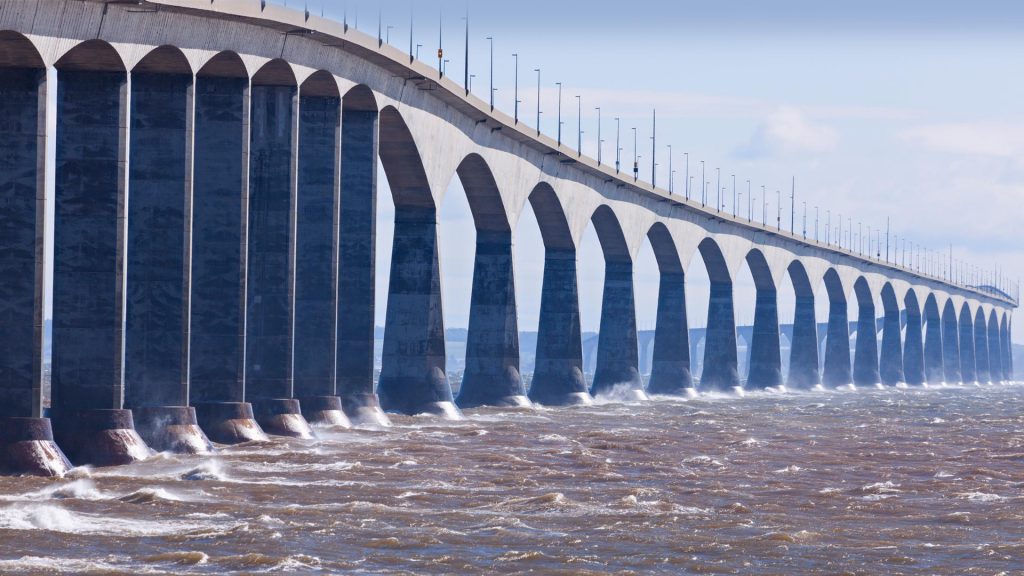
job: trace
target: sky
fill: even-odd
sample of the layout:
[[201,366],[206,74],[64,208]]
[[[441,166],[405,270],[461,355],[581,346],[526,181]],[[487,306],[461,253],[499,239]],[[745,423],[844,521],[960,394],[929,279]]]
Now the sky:
[[[632,158],[632,128],[637,127],[643,179],[650,179],[651,112],[658,110],[658,183],[668,182],[668,145],[672,144],[675,191],[685,187],[684,152],[688,153],[695,191],[699,191],[699,160],[704,160],[713,190],[715,169],[721,167],[729,211],[732,207],[731,174],[745,198],[737,210],[746,214],[747,178],[759,205],[766,185],[769,219],[775,211],[775,190],[788,191],[792,177],[796,177],[797,229],[802,227],[803,202],[807,203],[809,235],[813,235],[815,206],[822,238],[829,218],[878,230],[890,222],[893,234],[938,253],[990,271],[997,264],[1008,279],[1024,276],[1021,224],[1024,195],[1024,34],[1024,4],[1007,2],[901,1],[862,0],[857,2],[727,0],[716,2],[520,1],[516,2],[308,0],[309,11],[345,20],[371,35],[381,31],[394,45],[408,50],[411,38],[429,64],[437,48],[440,21],[450,77],[462,79],[467,8],[470,28],[469,72],[474,75],[473,92],[485,99],[490,76],[488,35],[494,38],[495,106],[511,112],[514,98],[514,53],[519,53],[520,116],[532,125],[537,110],[537,68],[541,68],[542,131],[555,134],[556,82],[563,82],[564,138],[574,143],[578,125],[575,96],[581,96],[584,154],[597,156],[597,106],[601,107],[605,161],[614,156],[614,117],[621,118],[624,163]],[[465,198],[456,177],[439,208],[446,326],[466,327],[471,283],[474,229]],[[534,219],[527,213],[516,228],[517,295],[521,330],[536,330],[543,250]],[[579,248],[583,330],[597,330],[603,261],[592,229]],[[393,212],[385,177],[381,172],[378,275],[378,325],[384,322]],[[635,263],[639,328],[653,329],[658,276],[652,253],[646,245]],[[698,257],[687,277],[691,327],[705,325],[708,280]],[[736,281],[737,323],[752,323],[754,289],[746,269]],[[791,286],[780,287],[780,321],[792,320]],[[1024,322],[1015,323],[1014,341],[1024,342]]]

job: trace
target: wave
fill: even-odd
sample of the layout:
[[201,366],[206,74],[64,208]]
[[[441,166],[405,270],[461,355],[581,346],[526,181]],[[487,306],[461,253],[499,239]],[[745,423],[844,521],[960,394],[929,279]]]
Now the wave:
[[32,503],[12,506],[0,509],[0,529],[31,531],[35,530],[73,534],[122,536],[123,537],[146,537],[178,535],[202,531],[220,533],[230,529],[210,523],[189,522],[177,520],[141,520],[97,514],[72,511],[57,505]]

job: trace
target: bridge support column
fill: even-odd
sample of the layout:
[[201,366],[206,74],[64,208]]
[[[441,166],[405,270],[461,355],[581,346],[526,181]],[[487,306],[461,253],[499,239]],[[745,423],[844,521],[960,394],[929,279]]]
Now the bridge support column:
[[339,220],[340,186],[340,139],[341,101],[339,97],[321,96],[302,96],[300,101],[299,134],[298,184],[296,218],[294,353],[294,395],[299,399],[303,415],[309,423],[347,427],[351,425],[336,394],[335,378],[338,293],[337,284],[338,260],[335,230]]
[[529,404],[519,370],[520,356],[516,306],[511,232],[506,230],[478,230],[477,237],[466,356],[466,367],[457,404],[464,408],[486,405],[503,406],[524,406]]
[[64,473],[72,466],[54,441],[50,420],[42,417],[44,326],[47,266],[44,245],[47,232],[45,217],[47,194],[45,175],[47,142],[51,136],[47,129],[47,117],[56,112],[47,106],[47,92],[56,86],[48,82],[45,69],[0,69],[0,199],[0,219],[3,223],[0,233],[0,296],[4,309],[1,315],[3,330],[0,334],[0,373],[4,376],[0,384],[0,473],[56,476]]
[[130,202],[128,207],[127,292],[125,350],[125,405],[133,410],[139,433],[148,445],[158,450],[191,453],[207,453],[213,448],[198,424],[194,409],[189,406],[188,354],[188,313],[190,290],[193,96],[191,75],[139,73],[132,76],[131,121],[131,159],[129,171]]
[[712,281],[710,285],[710,295],[704,354],[704,364],[701,380],[701,388],[708,390],[718,390],[727,391],[739,386],[737,348],[733,296],[733,287],[731,282],[718,282]]
[[989,365],[990,379],[995,382],[1001,381],[1003,376],[1002,359],[1001,349],[1002,349],[1000,334],[999,323],[995,313],[989,317],[988,332]]
[[341,149],[341,203],[339,235],[339,257],[336,386],[346,414],[353,423],[389,424],[374,390],[375,270],[378,134],[378,112],[371,104],[354,105],[350,95],[343,101]]
[[226,444],[266,440],[266,436],[255,420],[251,405],[245,402],[245,301],[247,260],[250,102],[248,78],[218,77],[199,74],[195,86],[195,127],[191,323],[191,398],[201,427],[213,441]]
[[783,385],[781,365],[781,350],[777,304],[777,290],[762,287],[757,287],[754,323],[747,383],[747,389],[761,389]]
[[1011,338],[1011,331],[1009,317],[1007,317],[1002,324],[1001,335],[1001,339],[1003,354],[1003,359],[1004,379],[1009,382],[1014,380],[1013,359],[1013,354]]
[[847,302],[837,297],[830,295],[829,317],[825,347],[824,384],[830,387],[843,386],[852,383],[849,343],[849,328],[847,312]]
[[925,340],[924,351],[925,380],[930,384],[937,384],[944,381],[943,357],[942,330],[937,311],[933,315],[926,306]]
[[675,273],[661,271],[652,367],[648,390],[652,394],[679,395],[694,387],[690,367],[690,350],[685,295],[685,277],[681,271]]
[[820,383],[817,326],[816,322],[814,296],[797,296],[795,306],[793,332],[788,380],[787,385],[792,388],[804,390],[812,388]]
[[880,382],[878,346],[874,303],[862,298],[859,303],[858,327],[855,348],[853,379],[854,384],[858,386],[872,386]]
[[955,313],[951,307],[945,310],[942,317],[942,330],[943,358],[945,381],[951,383],[959,383],[963,381],[961,369],[957,321]]
[[968,307],[964,306],[961,310],[959,322],[959,341],[960,361],[962,373],[962,382],[969,383],[978,381],[976,370],[974,332],[970,312]]
[[990,356],[988,351],[987,332],[987,327],[983,314],[979,311],[974,324],[974,337],[975,349],[976,371],[977,381],[983,383],[987,383],[991,381],[990,368]]
[[307,438],[312,437],[312,431],[301,414],[299,403],[293,400],[295,243],[296,178],[297,160],[297,89],[293,86],[275,86],[253,85],[252,90],[252,115],[250,161],[249,256],[247,286],[246,355],[246,397],[251,400],[256,418],[263,429],[270,434]]
[[582,370],[583,360],[578,298],[576,250],[547,248],[545,256],[535,370],[528,398],[539,404],[555,406],[581,404],[588,404],[592,402]]
[[913,385],[919,385],[925,383],[924,357],[922,327],[922,316],[908,308],[904,353],[904,368],[906,383]]
[[606,394],[620,387],[627,389],[632,396],[641,399],[645,398],[643,382],[638,369],[638,350],[636,328],[632,261],[611,260],[606,262],[597,361],[597,365],[591,390],[592,395]]
[[881,383],[891,386],[904,381],[903,353],[901,343],[901,325],[900,312],[898,308],[884,310],[884,317],[883,332],[880,362],[880,372]]
[[124,381],[125,258],[127,226],[127,132],[129,87],[125,72],[59,70],[58,112],[59,124],[56,159],[52,390],[55,430],[57,441],[75,463],[101,465],[125,464],[146,458],[151,453],[135,430],[131,411],[123,409]]
[[433,207],[397,206],[383,354],[383,364],[378,387],[381,406],[386,410],[411,415],[427,413],[453,418],[458,417],[445,368],[445,347],[437,240],[436,212]]

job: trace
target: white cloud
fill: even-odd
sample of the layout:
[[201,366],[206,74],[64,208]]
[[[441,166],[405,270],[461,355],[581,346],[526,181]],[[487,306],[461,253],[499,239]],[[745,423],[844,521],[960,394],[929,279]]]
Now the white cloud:
[[812,121],[799,109],[792,107],[782,107],[769,114],[765,120],[757,126],[749,142],[738,150],[738,156],[749,158],[754,158],[794,152],[825,152],[835,148],[839,140],[838,134],[832,127]]
[[1024,154],[1024,126],[1018,123],[983,123],[949,123],[917,126],[901,133],[902,138],[932,150],[951,153],[1006,158],[1017,158]]

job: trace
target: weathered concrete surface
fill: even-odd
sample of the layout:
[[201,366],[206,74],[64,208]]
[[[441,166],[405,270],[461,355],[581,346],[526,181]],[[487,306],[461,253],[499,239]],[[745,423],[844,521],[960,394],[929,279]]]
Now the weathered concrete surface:
[[451,416],[454,403],[445,368],[445,343],[440,288],[440,275],[437,242],[437,223],[434,209],[409,206],[397,207],[382,366],[378,387],[380,402],[384,410],[413,415],[423,413]]
[[937,384],[944,381],[943,351],[941,323],[936,312],[933,316],[928,311],[928,306],[926,306],[925,321],[924,363],[925,373],[925,381],[931,384]]
[[375,257],[377,181],[377,134],[378,114],[369,91],[364,89],[366,96],[348,95],[343,102],[342,123],[341,204],[339,234],[339,264],[336,387],[346,413],[353,422],[371,422],[385,424],[387,420],[380,408],[374,388],[374,341]]
[[122,410],[124,390],[123,372],[124,280],[127,207],[126,172],[128,91],[125,73],[61,69],[58,74],[57,114],[60,119],[57,130],[54,250],[52,395],[55,437],[72,462],[106,465],[127,463],[147,457],[149,450],[135,431],[131,411]]
[[650,394],[683,395],[689,390],[694,388],[690,367],[689,334],[686,309],[685,286],[685,278],[681,270],[674,273],[662,269],[660,277],[656,327],[651,375],[647,390]]
[[993,312],[989,319],[988,330],[989,370],[991,381],[999,381],[1003,379],[1002,352],[1002,345],[1000,335],[1000,329],[998,320]]
[[905,381],[903,362],[903,352],[901,342],[901,321],[899,309],[885,309],[879,373],[882,384],[893,385]]
[[478,230],[477,237],[466,354],[466,366],[457,404],[464,408],[486,405],[505,406],[517,406],[529,403],[519,370],[520,357],[515,292],[511,232],[507,230]]
[[828,387],[844,386],[853,382],[852,378],[849,339],[849,331],[847,303],[845,298],[838,298],[830,293],[829,298],[829,314],[826,341],[823,382]]
[[959,383],[963,381],[959,345],[958,325],[955,311],[951,304],[947,303],[942,316],[942,327],[943,361],[945,381],[951,383]]
[[746,387],[750,389],[762,389],[783,385],[781,361],[781,349],[778,317],[777,290],[763,286],[759,286],[756,293],[755,304],[755,314],[748,376]]
[[557,249],[546,247],[541,297],[540,317],[534,376],[529,392],[529,399],[540,404],[556,406],[589,403],[591,399],[582,370],[582,347],[578,299],[577,268],[576,252],[572,249]]
[[[196,406],[200,424],[213,440],[222,444],[264,438],[255,421],[244,424],[242,430],[251,430],[252,434],[222,433],[240,428],[234,424],[246,414],[251,418],[251,407],[231,405],[232,410],[224,411],[222,403],[241,403],[245,398],[245,374],[244,370],[246,249],[248,222],[249,79],[199,75],[196,79],[195,109],[194,222],[193,228],[191,322],[191,403]],[[216,420],[220,415],[228,419],[223,421]]]
[[960,313],[959,326],[959,338],[960,362],[962,374],[962,381],[966,383],[978,381],[976,370],[974,331],[969,307],[965,304]]
[[797,296],[795,304],[793,335],[791,343],[791,352],[787,385],[792,388],[804,390],[812,388],[822,382],[819,371],[818,338],[814,299],[813,294],[809,296]]
[[268,437],[257,422],[251,404],[240,402],[204,402],[196,406],[196,413],[199,424],[203,430],[212,441],[223,444],[238,444],[248,442],[256,442],[267,441]]
[[975,356],[976,364],[976,375],[979,382],[986,383],[991,381],[990,364],[990,356],[988,350],[988,344],[987,340],[988,336],[987,327],[983,313],[980,309],[975,317],[974,328]]
[[1,417],[0,422],[0,474],[43,476],[62,476],[71,469],[72,465],[54,440],[50,420],[45,418],[25,417]]
[[860,386],[872,386],[880,382],[878,345],[876,327],[876,313],[875,304],[869,289],[863,279],[859,279],[855,287],[855,291],[858,302],[858,318],[854,356],[853,377],[853,384]]
[[148,446],[158,451],[194,454],[205,454],[213,451],[213,446],[199,425],[194,407],[160,406],[158,407],[138,407],[133,410],[133,415],[138,419],[137,430]]
[[701,388],[707,390],[731,390],[739,385],[737,349],[733,297],[733,287],[731,282],[718,282],[711,280],[703,368],[700,383]]
[[925,370],[922,325],[922,318],[915,302],[913,307],[908,307],[904,351],[904,371],[906,382],[913,385],[919,385],[925,383]]
[[597,365],[590,393],[595,396],[608,393],[621,387],[643,398],[643,382],[638,369],[638,348],[637,344],[632,262],[625,260],[609,260],[606,255],[605,273],[598,348]]

